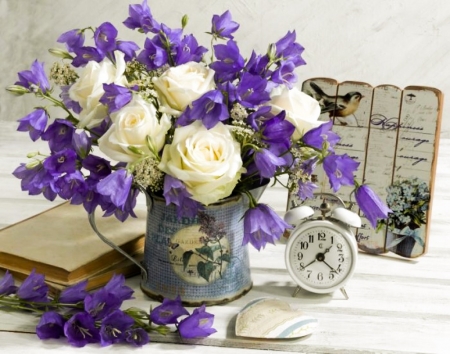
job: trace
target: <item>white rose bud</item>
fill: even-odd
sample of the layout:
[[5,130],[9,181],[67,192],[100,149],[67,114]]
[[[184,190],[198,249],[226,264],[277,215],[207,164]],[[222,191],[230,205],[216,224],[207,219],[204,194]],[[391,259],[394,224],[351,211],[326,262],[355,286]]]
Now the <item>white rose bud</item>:
[[124,75],[126,64],[124,58],[124,54],[120,52],[115,52],[116,61],[115,65],[107,58],[100,62],[90,61],[84,68],[78,80],[73,84],[69,90],[69,97],[80,104],[82,110],[79,117],[80,121],[78,127],[82,128],[86,127],[91,128],[100,124],[107,115],[107,107],[99,102],[104,93],[103,84],[109,84],[113,83],[126,87],[127,81]]
[[193,199],[206,205],[216,202],[231,195],[241,175],[245,172],[240,153],[240,145],[234,139],[227,126],[220,122],[213,128],[208,130],[200,121],[196,121],[188,126],[176,128],[172,144],[164,146],[161,162],[158,167],[162,171],[184,182]]
[[[171,122],[167,115],[163,114],[159,122],[158,121],[156,108],[151,104],[147,102],[136,94],[131,101],[125,106],[111,115],[113,123],[106,133],[100,138],[98,142],[100,150],[113,160],[125,162],[132,162],[141,156],[136,151],[141,151],[147,155],[151,153],[147,144],[147,137],[148,135],[157,153],[164,147],[166,134],[171,127]],[[131,151],[128,146],[132,146]]]
[[215,89],[214,78],[214,71],[201,63],[192,62],[169,68],[159,77],[152,79],[161,102],[160,112],[167,113],[178,117],[190,103],[199,98],[205,93]]
[[319,126],[326,122],[318,121],[321,110],[318,101],[306,94],[302,92],[296,87],[290,89],[283,85],[281,88],[274,89],[271,94],[271,99],[267,104],[272,107],[271,111],[275,114],[277,114],[284,110],[286,111],[286,119],[294,125],[296,129],[293,135],[293,140],[298,140],[308,131]]

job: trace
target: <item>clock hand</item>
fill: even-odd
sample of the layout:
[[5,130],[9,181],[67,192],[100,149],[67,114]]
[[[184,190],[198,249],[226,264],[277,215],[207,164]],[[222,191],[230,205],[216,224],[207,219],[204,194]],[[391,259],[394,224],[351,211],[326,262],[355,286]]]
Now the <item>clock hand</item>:
[[333,272],[337,273],[337,271],[332,267],[324,260],[323,259],[323,263],[329,267]]
[[316,257],[314,260],[307,264],[308,265],[303,266],[303,269],[305,269],[316,261]]

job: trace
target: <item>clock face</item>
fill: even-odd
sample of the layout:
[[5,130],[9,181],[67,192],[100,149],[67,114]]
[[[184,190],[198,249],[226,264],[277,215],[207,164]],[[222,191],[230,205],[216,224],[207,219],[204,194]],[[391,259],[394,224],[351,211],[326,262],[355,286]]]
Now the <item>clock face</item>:
[[350,232],[326,220],[316,220],[302,225],[293,232],[286,247],[286,264],[290,274],[300,287],[313,292],[320,293],[326,293],[342,287],[353,273],[356,259],[356,247],[352,241],[352,236]]

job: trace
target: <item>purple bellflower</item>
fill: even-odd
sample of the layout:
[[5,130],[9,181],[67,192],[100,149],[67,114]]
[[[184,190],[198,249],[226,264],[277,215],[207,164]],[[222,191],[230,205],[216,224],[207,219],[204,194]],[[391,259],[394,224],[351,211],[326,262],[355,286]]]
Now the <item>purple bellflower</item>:
[[243,245],[250,243],[258,250],[265,247],[268,242],[272,244],[281,237],[286,229],[290,229],[292,227],[278,216],[271,208],[264,204],[257,204],[257,206],[247,210],[244,215],[244,238]]
[[126,331],[131,328],[134,323],[134,319],[120,310],[119,309],[114,311],[103,319],[101,323],[100,332],[99,330],[101,345],[106,346],[125,341],[126,335]]
[[190,198],[192,195],[187,191],[185,186],[182,181],[173,177],[166,173],[164,180],[164,190],[163,194],[166,201],[166,205],[173,203],[177,208],[177,214],[178,218],[184,217],[195,217],[197,213],[202,207],[200,203]]
[[261,181],[264,178],[272,178],[277,170],[278,167],[285,165],[285,161],[283,158],[279,157],[275,154],[269,149],[259,149],[255,154],[254,161],[261,177]]
[[69,91],[72,85],[66,85],[64,86],[60,86],[61,90],[61,92],[60,96],[65,106],[73,111],[78,114],[82,111],[82,108],[78,102],[74,101],[70,98]]
[[276,47],[276,54],[277,58],[283,58],[284,61],[288,61],[293,63],[296,67],[307,64],[301,56],[302,52],[303,54],[304,48],[299,43],[295,42],[296,38],[296,31],[291,32],[289,31],[285,36],[275,43]]
[[266,71],[267,65],[268,65],[270,60],[268,56],[267,55],[261,56],[262,55],[257,55],[253,50],[252,53],[250,57],[245,66],[246,71],[252,74],[267,78],[270,76],[270,72]]
[[240,25],[236,22],[232,21],[231,13],[228,10],[221,15],[214,15],[212,19],[212,26],[211,33],[214,37],[225,39],[225,38],[229,39],[233,39],[233,33],[236,32]]
[[64,326],[65,322],[62,315],[54,311],[48,311],[43,314],[36,328],[36,333],[39,338],[43,340],[45,339],[58,338],[64,335]]
[[354,185],[354,172],[358,169],[359,163],[347,155],[348,154],[340,155],[332,154],[325,157],[323,163],[323,167],[327,175],[330,182],[330,185],[334,192],[338,191],[342,185],[350,186]]
[[217,331],[212,327],[214,319],[214,315],[209,313],[205,311],[205,305],[202,306],[194,310],[192,314],[181,321],[178,326],[178,330],[180,334],[183,338],[204,338],[209,336]]
[[245,62],[239,51],[239,49],[235,41],[230,40],[225,44],[219,44],[214,46],[214,53],[217,59],[218,60],[210,64],[211,69],[215,70],[215,79],[220,82],[228,81],[232,81],[237,77],[239,73],[243,68]]
[[47,157],[43,163],[44,167],[51,175],[55,176],[59,176],[64,173],[74,173],[76,169],[76,162],[77,156],[75,151],[71,149],[66,149],[59,151],[48,157]]
[[339,135],[335,133],[331,130],[333,126],[333,122],[331,120],[327,122],[313,129],[312,129],[305,133],[302,139],[303,142],[308,145],[314,147],[318,149],[322,149],[324,143],[328,143],[328,150],[333,152],[333,148],[340,139]]
[[106,206],[106,203],[99,202],[103,210],[105,210],[104,217],[110,216],[114,214],[117,219],[123,222],[130,216],[135,218],[137,217],[133,210],[135,208],[139,191],[138,189],[131,189],[127,197],[123,206],[119,208],[112,203],[108,206]]
[[84,168],[90,172],[90,178],[93,180],[100,180],[111,174],[112,169],[111,165],[109,161],[103,158],[90,154],[84,160],[83,158],[82,164],[83,168]]
[[94,33],[94,39],[97,49],[105,53],[113,52],[116,48],[116,39],[118,32],[116,28],[109,22],[105,22],[96,29]]
[[143,329],[141,328],[134,328],[127,330],[125,333],[125,341],[137,347],[143,346],[143,345],[147,344],[150,340],[148,333]]
[[36,92],[38,88],[44,93],[45,93],[50,89],[50,85],[47,77],[44,70],[43,63],[39,63],[36,59],[31,66],[31,70],[22,71],[18,73],[19,81],[14,84],[22,86],[28,89],[32,92]]
[[132,93],[128,88],[114,84],[103,84],[103,88],[105,92],[103,96],[100,99],[100,103],[104,104],[108,107],[109,114],[110,113],[117,111],[130,102],[132,98]]
[[213,90],[206,93],[189,105],[178,119],[177,124],[181,126],[186,126],[198,119],[202,121],[204,126],[208,129],[213,128],[219,121],[223,121],[230,117],[226,106],[223,102],[224,98],[222,94],[219,90]]
[[75,170],[75,172],[66,174],[62,176],[55,182],[55,186],[58,194],[61,198],[66,200],[70,199],[75,195],[80,193],[84,193],[86,190],[85,182],[85,178],[79,170]]
[[89,343],[98,343],[100,340],[99,330],[96,327],[94,318],[85,312],[78,312],[71,317],[64,325],[64,334],[67,338],[70,344],[76,347],[83,347]]
[[135,43],[131,41],[123,41],[119,40],[115,43],[117,44],[117,49],[125,54],[124,58],[126,62],[128,62],[132,60],[132,59],[136,57],[136,52],[139,48],[139,46]]
[[17,130],[24,132],[28,131],[30,138],[34,141],[40,138],[45,129],[47,125],[48,119],[49,118],[47,113],[43,108],[38,108],[31,113],[24,117],[19,120],[19,125]]
[[281,111],[279,114],[269,119],[266,118],[261,125],[262,137],[263,141],[270,144],[274,144],[283,145],[286,149],[290,147],[291,141],[291,137],[295,130],[295,127],[292,123],[285,119],[285,111]]
[[92,144],[92,140],[87,134],[83,129],[80,133],[74,132],[74,133],[72,137],[72,145],[76,152],[79,157],[83,158],[83,159],[87,157],[90,151]]
[[176,60],[175,63],[177,66],[191,61],[198,62],[202,61],[203,54],[209,51],[204,47],[198,45],[196,38],[192,35],[186,35],[181,41],[177,47],[175,56]]
[[4,276],[0,281],[0,296],[7,296],[16,292],[18,287],[14,285],[14,280],[11,274],[7,269]]
[[237,90],[238,100],[243,106],[248,108],[252,108],[256,107],[261,104],[268,101],[270,98],[269,92],[266,91],[267,85],[267,80],[259,76],[248,73],[244,73],[240,81],[237,86]]
[[97,185],[96,191],[100,194],[109,197],[114,205],[119,208],[123,207],[125,203],[130,192],[133,178],[131,174],[128,174],[126,169],[120,169],[113,172],[105,178],[100,181]]
[[157,44],[151,39],[147,38],[144,44],[144,49],[138,54],[137,59],[142,64],[146,65],[147,69],[152,70],[159,68],[168,63],[168,56],[166,50],[161,46]]
[[388,217],[388,213],[393,212],[379,197],[369,186],[363,184],[363,185],[358,186],[355,192],[355,198],[360,208],[364,214],[371,224],[373,228],[376,228],[378,218],[385,219]]
[[83,47],[85,38],[84,33],[84,32],[79,29],[74,29],[69,31],[68,31],[59,36],[57,40],[57,42],[61,43],[65,43],[66,47],[69,52],[73,52],[78,49],[82,47]]
[[294,72],[295,68],[295,66],[293,62],[287,61],[289,62],[282,62],[279,66],[271,75],[271,80],[275,83],[280,84],[284,84],[291,89],[294,85],[293,84],[298,81],[297,80],[297,76]]
[[28,277],[27,277],[19,287],[17,291],[17,297],[23,300],[28,301],[39,302],[44,303],[49,301],[48,296],[48,287],[44,280],[45,280],[44,275],[35,272],[34,268]]
[[67,148],[72,148],[72,140],[75,129],[72,123],[64,119],[56,119],[47,129],[41,136],[42,140],[48,141],[51,151],[55,152],[63,150]]
[[86,296],[84,300],[84,308],[87,314],[97,321],[105,317],[114,311],[120,308],[122,301],[116,296],[112,293],[108,291],[101,287],[100,289],[93,293]]
[[81,67],[86,65],[89,61],[93,61],[100,62],[104,59],[105,55],[105,54],[94,47],[79,47],[81,48],[76,48],[74,52],[75,52],[76,55],[72,62],[72,66],[77,67]]
[[185,315],[189,315],[189,313],[182,305],[180,295],[175,300],[165,299],[163,300],[162,304],[156,307],[151,311],[150,316],[150,320],[154,323],[159,325],[176,324],[178,323],[178,318]]
[[154,33],[158,33],[160,29],[160,25],[155,21],[152,15],[149,7],[146,0],[144,0],[141,5],[137,4],[129,5],[129,17],[122,23],[127,27],[131,29],[137,29],[141,32],[146,33],[150,32]]

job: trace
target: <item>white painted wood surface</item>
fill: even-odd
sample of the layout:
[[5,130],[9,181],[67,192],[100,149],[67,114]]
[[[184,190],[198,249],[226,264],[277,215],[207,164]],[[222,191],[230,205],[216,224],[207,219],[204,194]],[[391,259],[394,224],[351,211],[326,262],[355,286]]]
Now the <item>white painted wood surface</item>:
[[[216,315],[215,326],[218,332],[210,337],[191,346],[169,343],[152,343],[135,351],[139,353],[150,352],[154,353],[205,352],[212,354],[229,354],[238,352],[254,354],[272,351],[306,353],[450,353],[450,245],[448,212],[450,196],[450,186],[447,181],[450,177],[450,139],[441,139],[429,249],[426,255],[416,260],[407,260],[396,257],[380,257],[360,253],[355,275],[346,287],[350,300],[345,300],[339,292],[327,295],[314,295],[301,291],[296,298],[290,297],[295,287],[284,267],[284,243],[269,247],[260,252],[251,250],[252,275],[255,285],[247,295],[228,305],[209,307],[209,311]],[[303,339],[286,341],[260,341],[234,337],[234,324],[237,313],[249,301],[259,297],[276,297],[289,301],[293,308],[300,308],[307,314],[318,318],[319,326],[314,334]],[[10,174],[20,162],[24,162],[26,153],[37,149],[25,133],[15,132],[16,123],[0,122],[0,228],[46,209],[54,205],[40,197],[32,197],[20,191],[20,182]],[[119,353],[132,348],[119,345],[100,349],[99,345],[89,345],[80,349],[71,347],[62,340],[41,341],[32,333],[38,319],[26,314],[0,311],[0,353],[59,353]],[[262,201],[271,204],[281,215],[285,209],[287,195],[281,187],[273,187],[266,191]],[[138,276],[129,280],[128,284],[136,289],[136,299],[129,301],[124,305],[148,308],[151,303],[139,290]],[[177,338],[172,336],[160,337],[153,335],[153,341],[175,342]]]

